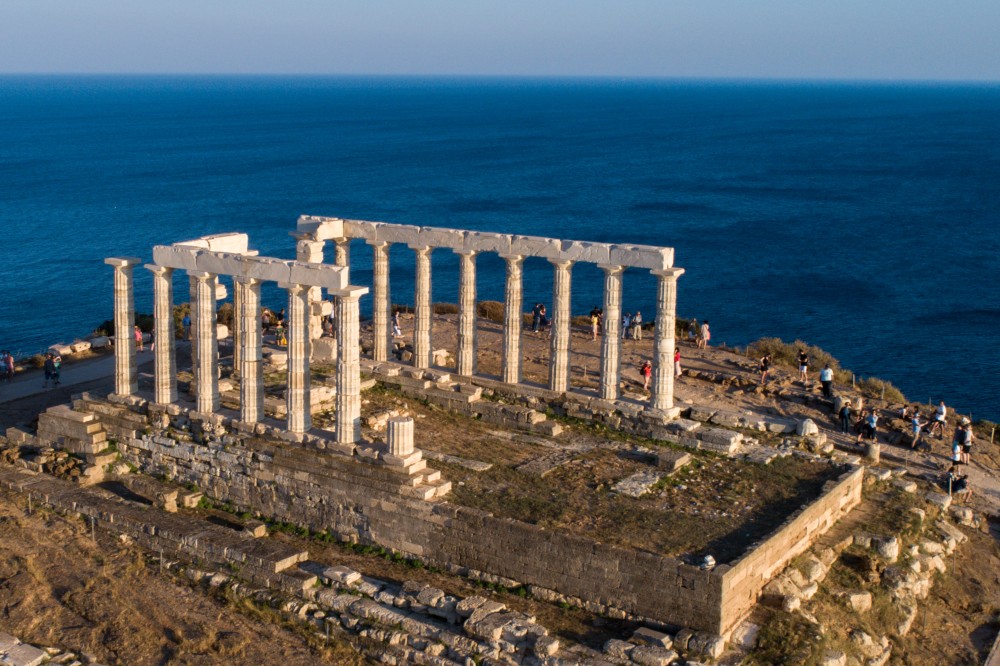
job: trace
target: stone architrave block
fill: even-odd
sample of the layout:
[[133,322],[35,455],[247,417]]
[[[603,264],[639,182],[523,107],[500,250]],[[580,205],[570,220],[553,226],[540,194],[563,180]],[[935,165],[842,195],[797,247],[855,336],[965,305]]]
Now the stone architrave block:
[[204,247],[213,252],[241,254],[246,253],[249,247],[249,234],[241,232],[226,232],[228,233],[215,234],[202,237],[198,240],[204,243]]
[[642,245],[611,245],[608,263],[616,265],[654,270],[664,270],[673,266],[674,252],[672,248]]
[[743,440],[743,434],[739,432],[718,428],[710,428],[699,431],[700,438],[703,443],[711,444],[726,447],[737,447]]
[[446,248],[456,250],[460,250],[464,249],[466,232],[461,230],[431,227],[421,227],[419,230],[419,237],[418,244],[436,248]]
[[318,241],[325,241],[345,237],[344,219],[319,216],[301,215],[298,220],[296,228],[298,232],[308,234],[312,236]]
[[197,260],[199,251],[189,247],[167,246],[155,246],[153,249],[153,259],[154,263],[160,266],[168,267],[188,271],[195,271],[199,270]]
[[355,238],[367,240],[378,240],[378,234],[380,229],[385,224],[378,222],[371,222],[355,220],[343,220],[342,225],[342,235],[331,238]]
[[514,235],[511,240],[510,253],[514,255],[520,255],[534,257],[539,257],[549,259],[561,259],[563,255],[562,248],[562,241],[557,239],[528,236],[520,236]]
[[502,234],[485,232],[467,231],[465,237],[465,243],[464,250],[478,252],[491,252],[503,255],[509,255],[511,252],[511,246],[512,236],[508,234]]
[[384,224],[377,229],[376,240],[392,243],[397,243],[415,246],[420,245],[419,234],[420,228],[413,225]]
[[564,241],[562,249],[562,258],[566,260],[599,264],[610,264],[610,245],[603,243],[597,243],[582,241]]
[[348,288],[348,276],[345,267],[334,266],[326,264],[311,264],[292,261],[288,279],[290,283],[304,285],[322,287],[333,290],[342,290]]

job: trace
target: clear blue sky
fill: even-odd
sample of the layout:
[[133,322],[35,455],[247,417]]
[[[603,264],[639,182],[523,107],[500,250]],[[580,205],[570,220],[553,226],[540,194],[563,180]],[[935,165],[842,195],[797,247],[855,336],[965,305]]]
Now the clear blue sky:
[[0,72],[406,74],[540,75],[965,80],[1000,81],[1000,0],[563,0],[113,0],[0,0]]

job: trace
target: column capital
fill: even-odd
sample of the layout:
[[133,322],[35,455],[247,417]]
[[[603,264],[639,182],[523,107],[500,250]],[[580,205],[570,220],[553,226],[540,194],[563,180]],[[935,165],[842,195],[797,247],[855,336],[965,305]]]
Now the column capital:
[[329,294],[335,297],[350,300],[356,300],[369,293],[369,288],[360,286],[348,285],[346,288],[337,290],[328,290]]
[[501,253],[497,255],[509,264],[515,264],[523,262],[525,258],[525,255],[517,254],[507,254]]
[[217,277],[217,274],[213,273],[198,271],[188,271],[189,277],[193,278],[201,282],[204,282]]
[[611,274],[620,273],[624,272],[625,267],[621,265],[609,264],[597,264],[598,268],[599,268],[607,274]]
[[142,263],[142,259],[135,257],[112,257],[104,259],[104,263],[112,266],[116,268],[130,268]]
[[418,254],[428,253],[436,249],[432,246],[421,244],[409,244],[408,242],[407,246],[412,250]]
[[390,242],[383,240],[373,239],[369,239],[364,242],[369,245],[375,248],[386,248],[392,245]]
[[548,258],[547,260],[552,264],[557,267],[571,267],[576,261],[568,259],[560,258]]
[[161,276],[168,277],[173,273],[174,269],[153,264],[145,264],[144,267],[152,273],[156,275]]
[[232,276],[233,282],[251,286],[261,284],[263,283],[263,279],[247,276]]
[[[315,233],[304,232],[298,231],[289,231],[289,235],[298,241],[317,241]],[[318,242],[324,242],[323,240]]]
[[674,279],[678,278],[685,273],[685,269],[681,268],[667,268],[669,269],[656,270],[652,270],[651,273],[659,277],[670,278]]
[[462,256],[474,257],[480,253],[478,250],[465,248],[452,248],[454,254]]
[[296,294],[301,292],[301,291],[310,289],[310,285],[305,285],[298,283],[286,283],[280,282],[276,284],[280,288]]

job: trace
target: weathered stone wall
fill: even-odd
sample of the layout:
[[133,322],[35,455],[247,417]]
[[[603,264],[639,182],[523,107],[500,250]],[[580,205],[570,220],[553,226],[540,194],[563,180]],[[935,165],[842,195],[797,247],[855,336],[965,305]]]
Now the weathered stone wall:
[[586,537],[543,528],[445,502],[426,501],[406,486],[406,479],[388,467],[361,458],[237,432],[214,431],[186,413],[167,414],[143,404],[128,406],[89,399],[77,401],[76,408],[96,414],[126,461],[148,474],[164,475],[179,483],[192,483],[215,500],[320,531],[328,530],[341,539],[375,544],[418,557],[455,573],[482,572],[532,586],[542,596],[562,595],[583,600],[592,611],[617,612],[726,635],[751,608],[770,579],[860,501],[862,469],[854,469],[828,484],[823,496],[794,515],[766,541],[732,565],[705,572],[671,557],[598,543]]
[[147,474],[164,475],[179,483],[192,483],[213,499],[316,530],[329,530],[341,539],[358,540],[414,555],[450,570],[486,572],[605,607],[670,624],[717,632],[721,622],[721,586],[719,577],[669,557],[596,543],[588,538],[546,529],[445,502],[430,502],[406,496],[392,470],[339,454],[232,433],[198,444],[198,422],[187,425],[183,414],[170,420],[170,425],[153,427],[142,409],[80,400],[77,407],[95,411],[125,460]]
[[718,567],[715,572],[721,577],[722,595],[721,615],[723,622],[719,633],[726,635],[751,609],[756,602],[765,584],[786,566],[793,559],[808,549],[815,540],[842,518],[861,501],[864,467],[855,467],[836,480],[829,481],[820,497],[789,518],[761,544],[755,547],[731,565]]

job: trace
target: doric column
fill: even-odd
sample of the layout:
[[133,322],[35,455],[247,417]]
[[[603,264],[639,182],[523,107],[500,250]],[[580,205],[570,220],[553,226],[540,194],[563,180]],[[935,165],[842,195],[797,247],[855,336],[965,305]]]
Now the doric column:
[[240,406],[241,420],[248,423],[258,422],[263,415],[264,384],[262,374],[262,332],[260,314],[260,291],[261,281],[253,278],[236,277],[234,281],[234,296],[238,297],[239,307],[236,312],[236,319],[241,332],[239,342],[240,348]]
[[340,238],[334,239],[335,247],[334,265],[338,266],[345,267],[350,267],[350,238]]
[[336,292],[337,351],[336,376],[336,439],[339,444],[353,444],[360,439],[361,422],[360,417],[360,383],[359,298],[368,292],[367,288],[350,286],[343,290]]
[[233,311],[232,328],[231,332],[233,343],[233,355],[232,376],[237,379],[240,376],[242,368],[242,360],[244,329],[242,320],[240,315],[242,308],[243,291],[234,276],[233,281]]
[[395,417],[389,419],[387,423],[387,446],[389,455],[404,457],[409,456],[414,453],[414,420],[410,417]]
[[204,413],[212,413],[218,411],[220,404],[218,385],[218,355],[216,297],[217,276],[211,273],[197,272],[188,272],[196,281],[196,297],[191,309],[197,311],[197,317],[193,317],[194,341],[192,346],[197,348],[197,362],[194,369],[197,385],[197,411]]
[[458,299],[458,325],[457,374],[469,376],[476,374],[477,358],[476,264],[476,252],[472,251],[458,252],[460,264],[460,281]]
[[551,357],[549,369],[549,387],[551,391],[564,392],[569,391],[570,363],[571,286],[571,271],[573,262],[564,260],[550,260],[554,267],[553,294],[553,309],[551,343]]
[[665,411],[673,408],[674,404],[673,396],[674,380],[673,358],[675,347],[675,325],[677,278],[684,273],[684,269],[674,268],[652,272],[658,279],[656,319],[654,337],[653,379],[651,405],[652,409]]
[[502,357],[502,382],[515,384],[521,382],[521,365],[520,334],[523,327],[522,299],[522,268],[524,257],[520,255],[509,255],[501,257],[506,261],[506,273]]
[[175,336],[173,313],[173,287],[172,283],[173,269],[150,264],[145,267],[153,273],[154,313],[155,322],[154,343],[155,364],[154,369],[154,401],[158,404],[170,404],[177,401]]
[[311,428],[310,373],[310,357],[311,341],[308,334],[308,301],[309,287],[297,284],[283,284],[289,295],[288,308],[287,387],[286,394],[287,430],[294,433],[305,433]]
[[390,310],[391,306],[389,284],[389,253],[390,243],[383,241],[371,240],[367,243],[373,247],[373,308],[372,312],[373,330],[373,361],[384,361],[388,359],[392,344],[392,333],[390,325],[391,314]]
[[600,396],[604,400],[612,401],[617,399],[620,373],[621,300],[623,267],[614,265],[600,265],[605,275],[603,310],[604,308],[601,360]]
[[[307,319],[310,340],[322,337],[322,302],[323,298],[322,287],[308,287],[308,314]],[[298,236],[296,247],[296,258],[299,262],[322,264],[324,259],[323,252],[325,242],[313,240],[309,237]]]
[[133,269],[142,259],[131,257],[115,257],[105,259],[105,263],[114,267],[114,311],[115,363],[115,394],[123,396],[135,394],[138,390],[136,356],[136,346],[134,340],[134,322],[135,318]]
[[433,248],[426,246],[411,247],[416,255],[415,298],[415,325],[413,346],[414,348],[413,365],[418,368],[427,368],[431,366],[432,325],[431,278],[431,255]]

